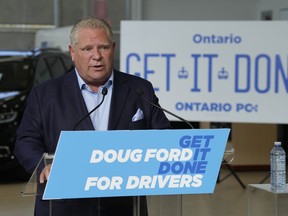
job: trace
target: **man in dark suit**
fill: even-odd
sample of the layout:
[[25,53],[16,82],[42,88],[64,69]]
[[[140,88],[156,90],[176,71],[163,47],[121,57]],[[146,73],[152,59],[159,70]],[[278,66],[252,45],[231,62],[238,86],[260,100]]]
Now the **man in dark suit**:
[[[151,83],[143,79],[113,69],[113,61],[115,44],[110,26],[103,19],[93,18],[87,18],[78,22],[71,30],[69,50],[76,69],[63,76],[46,82],[36,87],[31,91],[23,118],[17,132],[17,138],[15,150],[15,155],[28,172],[32,173],[44,152],[54,153],[60,133],[64,130],[126,130],[149,129],[161,129],[170,128],[170,124],[162,110],[151,105],[139,95],[139,90],[152,102],[158,105],[158,99],[155,94]],[[91,216],[114,216],[118,215],[132,216],[132,197],[120,197],[84,199],[77,199],[53,201],[52,210],[48,201],[43,201],[41,197],[36,197],[35,216],[48,216],[50,210],[53,216]],[[40,182],[44,183],[49,176],[50,166],[46,166],[40,176]],[[141,197],[141,216],[147,216],[146,199]],[[105,98],[101,106],[85,119],[82,118],[102,101],[105,94]]]

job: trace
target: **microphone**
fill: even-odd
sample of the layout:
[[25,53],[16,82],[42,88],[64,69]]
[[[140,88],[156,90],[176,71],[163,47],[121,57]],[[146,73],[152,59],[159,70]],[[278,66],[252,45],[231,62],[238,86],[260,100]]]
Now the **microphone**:
[[158,108],[171,115],[188,124],[191,128],[191,129],[195,129],[194,128],[188,121],[177,115],[161,107],[154,103],[153,103],[147,99],[144,95],[144,91],[143,93],[142,89],[138,88],[137,87],[136,92],[139,96],[144,98],[147,102],[153,106]]
[[92,113],[101,106],[104,101],[104,99],[108,92],[108,90],[105,86],[102,90],[102,92],[101,92],[103,96],[101,102],[87,114],[75,124],[72,130],[74,131],[76,128],[78,126]]

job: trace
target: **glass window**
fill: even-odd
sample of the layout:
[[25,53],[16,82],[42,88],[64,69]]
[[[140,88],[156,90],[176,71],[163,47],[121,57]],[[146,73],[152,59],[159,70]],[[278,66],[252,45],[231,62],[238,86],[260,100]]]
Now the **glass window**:
[[3,91],[7,91],[22,90],[26,88],[28,84],[31,79],[31,69],[30,71],[31,65],[28,63],[20,61],[5,61],[1,60],[0,63],[0,90]]
[[59,56],[48,55],[50,56],[45,56],[39,59],[36,70],[36,74],[35,81],[36,79],[36,84],[38,84],[46,80],[60,76],[69,71],[72,69],[72,62],[70,58],[69,60],[69,56],[63,56],[57,55]]

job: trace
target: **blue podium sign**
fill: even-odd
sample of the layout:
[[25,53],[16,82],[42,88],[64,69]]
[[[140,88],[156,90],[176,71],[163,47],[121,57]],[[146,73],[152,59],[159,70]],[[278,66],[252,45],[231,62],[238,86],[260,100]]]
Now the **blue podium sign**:
[[198,194],[213,193],[219,172],[230,129],[186,129],[184,130],[150,130],[120,131],[63,131],[60,136],[52,165],[51,172],[44,192],[43,199],[84,198],[122,196],[158,195],[179,194]]

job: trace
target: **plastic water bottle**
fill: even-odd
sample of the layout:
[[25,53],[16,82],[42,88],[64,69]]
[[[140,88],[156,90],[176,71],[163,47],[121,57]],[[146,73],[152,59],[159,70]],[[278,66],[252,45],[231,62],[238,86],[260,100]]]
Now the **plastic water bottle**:
[[286,190],[286,154],[284,150],[281,145],[281,142],[275,142],[270,154],[270,177],[271,191],[276,193],[285,192]]

